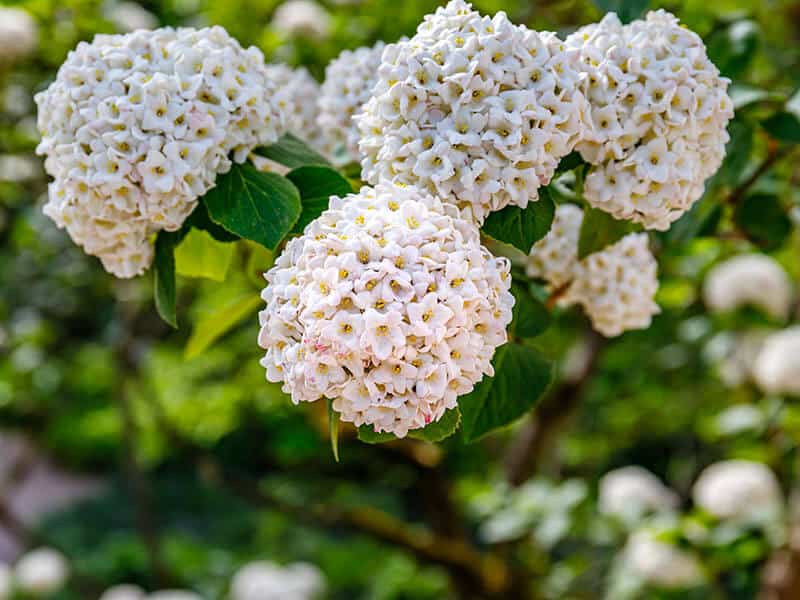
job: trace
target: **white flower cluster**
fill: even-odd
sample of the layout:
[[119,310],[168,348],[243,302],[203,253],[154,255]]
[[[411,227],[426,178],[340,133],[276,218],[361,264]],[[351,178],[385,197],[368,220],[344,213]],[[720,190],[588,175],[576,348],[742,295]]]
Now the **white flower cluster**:
[[567,49],[554,33],[532,31],[512,23],[502,11],[491,18],[482,16],[461,0],[455,0],[425,18],[412,39],[386,46],[373,96],[356,119],[361,133],[362,175],[371,184],[383,179],[416,185],[462,208],[469,209],[477,222],[482,223],[488,213],[511,204],[522,207],[538,199],[538,188],[549,183],[561,158],[572,150],[580,135],[584,100],[578,89],[580,70],[578,51]]
[[313,565],[306,563],[295,563],[283,567],[266,561],[258,561],[247,564],[234,575],[231,585],[231,600],[313,600],[322,596],[325,588],[325,583],[321,572]]
[[677,508],[679,499],[675,492],[663,484],[654,474],[639,466],[633,465],[613,470],[605,474],[600,481],[598,503],[600,513],[615,516],[628,524],[634,524],[650,513],[668,512]]
[[22,9],[4,6],[0,6],[0,65],[21,59],[35,51],[39,41],[38,27],[32,16]]
[[289,0],[279,5],[274,14],[271,24],[273,28],[288,35],[296,35],[314,38],[324,38],[329,35],[331,26],[331,18],[328,12],[319,4],[311,0]]
[[38,121],[42,139],[37,151],[46,156],[45,168],[56,179],[51,183],[45,213],[66,230],[86,252],[99,257],[107,270],[121,278],[143,273],[153,258],[151,235],[158,230],[176,230],[196,205],[196,199],[213,186],[217,174],[228,171],[232,161],[243,162],[253,146],[275,142],[282,126],[280,113],[273,103],[275,87],[268,76],[261,52],[253,47],[245,51],[221,27],[196,30],[167,28],[121,35],[97,35],[92,43],[81,42],[62,66],[53,85],[35,97],[39,108]]
[[727,94],[728,79],[722,77],[707,57],[704,44],[697,34],[681,26],[673,15],[661,10],[648,13],[646,18],[623,26],[615,14],[609,13],[598,23],[582,28],[567,38],[566,45],[580,51],[587,76],[583,83],[585,94],[590,106],[578,150],[593,167],[586,179],[584,193],[590,204],[619,218],[636,221],[651,229],[665,230],[703,194],[705,181],[720,167],[728,138],[726,127],[733,114],[733,105]]
[[269,283],[261,295],[268,305],[260,314],[260,345],[267,350],[263,361],[269,381],[282,382],[294,402],[331,398],[343,421],[371,425],[376,432],[390,432],[400,437],[441,418],[447,409],[455,407],[457,396],[470,392],[484,374],[493,375],[491,359],[497,346],[505,343],[514,299],[510,292],[510,263],[505,259],[493,257],[481,244],[476,226],[460,217],[456,209],[417,189],[385,182],[343,198],[331,197],[329,209],[307,227],[303,235],[290,241],[272,269],[265,276]]
[[704,580],[704,574],[699,560],[692,554],[664,541],[658,540],[658,530],[642,529],[632,534],[629,538],[623,554],[624,568],[648,584],[666,589],[687,588],[701,584]]
[[153,592],[149,594],[144,590],[138,586],[129,584],[121,584],[108,589],[102,594],[99,600],[203,600],[201,596],[195,592],[183,590],[164,590]]
[[278,107],[284,120],[283,129],[315,147],[320,145],[320,130],[316,123],[317,115],[317,101],[320,95],[320,86],[305,67],[295,69],[283,64],[268,64],[267,69],[267,75],[269,79],[277,88],[275,93],[274,100]]
[[66,560],[60,552],[50,548],[38,548],[22,556],[13,567],[0,562],[0,600],[9,600],[15,597],[15,591],[23,592],[27,596],[39,597],[52,594],[64,586],[69,576],[69,568]]
[[793,326],[768,336],[765,340],[756,360],[753,370],[755,381],[762,390],[768,393],[783,394],[794,396],[800,396],[800,326]]
[[648,327],[659,308],[654,299],[658,288],[657,263],[649,249],[647,234],[630,234],[613,244],[578,261],[578,239],[583,216],[582,210],[575,205],[563,204],[558,206],[553,224],[547,235],[533,246],[528,257],[527,272],[529,276],[544,278],[552,291],[560,294],[558,302],[561,306],[581,305],[592,322],[593,328],[609,338],[628,330]]
[[710,514],[720,519],[747,522],[762,522],[766,519],[772,519],[781,514],[783,506],[783,496],[777,479],[771,470],[764,464],[742,460],[729,460],[712,464],[701,473],[694,485],[692,493],[695,504]]
[[358,143],[360,136],[354,117],[371,97],[385,44],[380,41],[372,47],[363,47],[353,51],[345,50],[335,59],[328,64],[325,71],[325,78],[319,94],[317,123],[323,135],[325,153],[337,164],[346,164],[359,159]]
[[714,312],[729,312],[746,305],[754,306],[777,319],[785,320],[789,315],[794,294],[789,276],[781,265],[775,259],[763,254],[747,254],[733,257],[713,267],[706,276],[703,293],[706,305]]

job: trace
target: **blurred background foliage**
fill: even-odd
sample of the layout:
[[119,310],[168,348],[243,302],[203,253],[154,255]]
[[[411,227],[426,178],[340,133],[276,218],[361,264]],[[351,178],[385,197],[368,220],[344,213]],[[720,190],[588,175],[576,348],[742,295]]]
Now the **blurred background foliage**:
[[[182,328],[175,333],[159,321],[152,305],[150,276],[131,281],[114,280],[40,213],[47,181],[34,150],[37,140],[32,94],[46,87],[71,47],[97,33],[119,30],[110,0],[28,0],[9,3],[26,9],[39,24],[40,42],[36,53],[13,64],[0,64],[0,428],[23,432],[66,470],[96,475],[106,482],[102,493],[32,524],[26,542],[55,545],[70,558],[75,576],[58,598],[92,598],[113,582],[133,581],[150,588],[167,583],[194,589],[209,598],[224,598],[231,574],[247,560],[311,561],[325,573],[331,598],[374,600],[484,597],[497,577],[511,577],[514,588],[544,598],[595,598],[603,596],[604,579],[622,534],[599,521],[593,506],[598,478],[612,468],[634,463],[645,466],[678,490],[686,507],[691,484],[701,468],[721,458],[740,457],[766,462],[776,471],[787,494],[797,482],[800,407],[781,398],[765,397],[749,384],[730,389],[718,375],[718,350],[736,332],[781,326],[753,310],[722,317],[709,315],[699,294],[709,266],[733,254],[759,247],[779,260],[796,281],[800,280],[800,193],[795,146],[800,140],[791,118],[800,108],[786,103],[800,84],[800,3],[792,0],[675,0],[651,5],[672,11],[705,39],[712,59],[733,82],[731,93],[737,106],[726,162],[697,206],[660,240],[661,314],[650,329],[607,342],[594,339],[581,316],[565,311],[535,344],[559,365],[560,380],[536,412],[508,430],[467,446],[456,435],[437,448],[414,441],[367,447],[343,429],[339,465],[332,459],[324,406],[293,406],[277,387],[265,381],[256,340],[259,278],[273,258],[241,242],[230,259],[243,268],[223,269],[222,281],[181,278]],[[320,3],[331,18],[327,35],[290,34],[271,25],[279,0],[174,0],[140,2],[163,25],[221,25],[242,42],[262,48],[268,59],[306,66],[318,79],[340,50],[411,34],[436,1],[333,0]],[[648,0],[483,0],[474,3],[484,13],[506,10],[514,22],[565,33],[614,9],[632,18],[648,7]],[[698,598],[755,598],[768,547],[733,543],[726,549],[728,562]],[[764,418],[752,427],[728,431],[718,425],[720,412],[738,403],[752,405]],[[193,325],[205,332],[223,317],[242,321],[218,343],[198,353],[209,340],[190,342]],[[136,503],[146,502],[157,544],[143,535]],[[459,547],[446,557],[436,542],[461,539],[483,562]],[[131,452],[146,482],[144,493],[131,488]],[[122,394],[131,399],[131,419],[122,419],[118,400]],[[545,432],[532,447],[524,437],[537,427]],[[771,161],[755,182],[747,180],[766,160]],[[725,202],[742,191],[738,211]],[[509,486],[536,477],[513,493]]]

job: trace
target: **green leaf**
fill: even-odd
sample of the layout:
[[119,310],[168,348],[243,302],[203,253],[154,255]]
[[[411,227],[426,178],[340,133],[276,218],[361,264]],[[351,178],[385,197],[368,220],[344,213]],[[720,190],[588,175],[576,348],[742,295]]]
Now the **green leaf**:
[[328,399],[328,410],[329,432],[332,451],[336,462],[339,462],[338,442],[339,436],[339,428],[340,420],[339,415],[333,408],[333,400]]
[[386,432],[376,433],[372,427],[368,425],[363,425],[358,427],[357,434],[359,440],[366,443],[375,444],[389,442],[398,439],[395,435]]
[[509,330],[516,336],[523,338],[530,338],[538,336],[548,328],[551,320],[550,313],[542,302],[532,296],[522,285],[514,284],[511,288],[515,298],[515,303],[513,311],[513,317]]
[[229,242],[239,240],[239,236],[230,232],[213,222],[210,218],[206,206],[202,200],[184,223],[184,227],[190,226],[208,232],[216,241]]
[[495,375],[491,378],[486,377],[476,385],[472,393],[459,397],[459,406],[462,416],[462,429],[465,440],[469,442],[474,441],[498,428],[508,425],[529,411],[540,399],[552,381],[552,364],[532,347],[513,343],[508,343],[498,349],[492,362],[495,370]]
[[154,272],[154,298],[157,311],[163,320],[174,328],[177,328],[176,303],[176,283],[174,249],[182,236],[181,232],[172,232],[160,231],[155,241]]
[[584,210],[584,214],[580,232],[578,248],[578,258],[582,259],[595,252],[599,251],[616,242],[629,233],[642,229],[635,224],[625,220],[617,220],[607,212],[587,206]]
[[255,153],[290,168],[300,167],[306,165],[329,165],[329,162],[321,155],[309,147],[306,143],[292,135],[288,133],[280,138],[275,144],[269,146],[256,148]]
[[208,192],[204,199],[210,218],[227,230],[247,239],[257,242],[270,249],[275,249],[284,237],[289,233],[301,214],[301,206],[299,192],[289,180],[274,173],[260,172],[249,163],[234,164],[230,171],[217,179],[217,185]]
[[780,95],[780,94],[745,84],[736,84],[731,86],[728,92],[732,102],[735,112],[745,108],[764,101],[781,101],[786,98]]
[[574,151],[561,159],[556,169],[556,176],[572,170],[584,164],[585,162],[578,151]]
[[794,144],[800,143],[800,116],[794,114],[788,111],[783,111],[773,114],[760,124],[774,139],[784,142]]
[[650,0],[594,0],[595,6],[604,14],[610,12],[615,12],[623,23],[628,23],[640,17],[650,6]]
[[760,41],[760,30],[758,24],[751,20],[738,20],[713,33],[707,41],[707,50],[709,57],[723,75],[732,78],[737,78],[745,71],[752,62],[757,52]]
[[512,245],[527,254],[534,243],[545,236],[549,230],[553,219],[555,208],[548,188],[544,187],[539,190],[539,201],[530,202],[525,209],[514,206],[508,206],[502,210],[490,213],[483,225],[482,230],[485,234],[499,241]]
[[221,282],[225,280],[234,252],[234,244],[216,241],[208,232],[196,229],[191,229],[180,243],[176,247],[174,251],[176,273],[188,277],[201,277]]
[[713,185],[720,184],[734,186],[740,181],[749,161],[753,149],[755,132],[754,127],[748,120],[736,118],[727,126],[730,139],[725,148],[726,155],[721,167],[713,180]]
[[750,195],[737,205],[734,216],[736,223],[751,241],[766,251],[774,250],[782,246],[791,233],[793,224],[781,205],[779,198],[775,195],[760,193]]
[[258,289],[262,289],[265,285],[264,273],[274,264],[275,256],[274,252],[258,244],[249,241],[245,241],[248,251],[245,269],[248,280],[252,282]]
[[228,302],[217,310],[212,311],[197,320],[184,350],[184,357],[187,361],[201,354],[217,340],[247,317],[252,316],[262,303],[259,295],[246,294]]
[[329,197],[334,196],[343,197],[353,191],[349,181],[337,171],[329,167],[309,165],[297,168],[287,174],[287,178],[296,186],[300,193],[302,208],[301,216],[292,230],[299,233],[303,231],[306,225],[318,217],[328,207]]
[[461,413],[457,407],[447,411],[439,420],[431,423],[422,429],[412,430],[408,432],[408,437],[415,439],[433,443],[442,441],[453,434],[459,426],[461,421]]

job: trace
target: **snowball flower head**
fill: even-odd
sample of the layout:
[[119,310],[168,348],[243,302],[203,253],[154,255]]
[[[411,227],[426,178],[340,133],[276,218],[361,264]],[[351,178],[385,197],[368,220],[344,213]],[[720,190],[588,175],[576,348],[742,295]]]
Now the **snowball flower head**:
[[313,600],[320,597],[325,588],[324,579],[320,571],[315,566],[305,563],[296,563],[282,567],[266,561],[258,561],[247,564],[238,571],[233,578],[231,585],[231,600]]
[[305,141],[312,146],[319,146],[320,131],[316,123],[317,115],[317,108],[316,103],[320,93],[320,86],[307,70],[303,67],[295,69],[283,64],[269,64],[267,68],[268,77],[277,87],[274,100],[278,107],[284,120],[284,130]]
[[780,516],[783,504],[783,498],[777,479],[771,470],[765,464],[742,460],[729,460],[712,464],[701,473],[694,485],[692,493],[695,504],[719,519],[752,522],[761,522]]
[[692,206],[704,191],[704,181],[720,167],[728,138],[726,127],[733,114],[733,105],[727,94],[728,81],[708,59],[701,37],[678,24],[678,19],[663,10],[648,13],[646,19],[623,25],[613,12],[599,22],[582,28],[567,38],[566,46],[580,50],[587,75],[582,87],[591,108],[587,113],[583,137],[577,147],[584,159],[593,165],[586,179],[584,193],[590,204],[620,218],[642,223],[646,228],[665,230]]
[[50,594],[62,588],[65,584],[69,575],[69,568],[66,560],[60,552],[49,548],[41,548],[32,551],[23,556],[16,564],[14,569],[15,581],[21,590],[34,595]]
[[102,595],[99,600],[145,600],[146,596],[146,592],[138,586],[129,584],[122,584],[107,589]]
[[628,330],[648,328],[654,315],[660,310],[654,299],[658,288],[657,263],[649,249],[647,234],[629,234],[617,242],[578,261],[578,242],[583,215],[582,210],[575,205],[563,204],[557,208],[553,225],[547,235],[533,246],[528,257],[527,275],[547,280],[551,291],[560,294],[558,302],[560,306],[581,305],[592,322],[593,328],[609,338]]
[[551,180],[560,159],[572,150],[580,134],[583,97],[577,88],[579,80],[578,51],[568,50],[553,32],[537,32],[513,24],[502,11],[493,18],[482,16],[461,0],[455,0],[425,18],[412,39],[386,46],[373,96],[356,119],[361,133],[362,177],[373,184],[382,178],[419,186],[468,211],[481,224],[488,213],[511,204],[522,207],[538,199],[538,188]]
[[289,35],[300,35],[315,38],[324,38],[329,35],[331,24],[331,18],[327,11],[319,4],[311,0],[290,0],[280,5],[275,11],[272,21],[272,27]]
[[158,27],[158,20],[156,16],[136,2],[123,1],[121,2],[113,2],[107,5],[104,12],[106,17],[114,24],[118,31],[123,32],[131,32],[140,29],[154,29]]
[[627,466],[609,472],[602,477],[599,486],[599,509],[601,513],[616,516],[628,523],[634,523],[640,520],[649,513],[675,510],[678,504],[679,500],[676,494],[662,483],[654,474],[639,466]]
[[377,72],[385,45],[382,41],[371,47],[363,47],[354,51],[345,50],[325,68],[325,78],[319,94],[317,123],[323,135],[326,152],[336,164],[345,164],[359,160],[358,145],[360,134],[353,118],[370,98],[377,79]]
[[9,7],[0,7],[0,65],[5,62],[12,62],[28,55],[35,51],[39,41],[38,26],[32,17],[25,10]]
[[693,555],[665,542],[658,540],[656,532],[649,530],[639,530],[631,535],[626,545],[623,556],[624,560],[624,567],[646,583],[663,588],[686,588],[701,584],[704,578],[700,563]]
[[331,398],[343,421],[370,425],[378,432],[390,432],[400,437],[441,418],[445,411],[456,406],[456,397],[469,392],[485,374],[494,374],[490,361],[496,347],[506,342],[514,299],[510,292],[510,265],[506,258],[494,258],[480,243],[478,229],[453,207],[417,189],[384,182],[343,198],[331,197],[329,209],[307,227],[303,235],[290,241],[272,269],[265,276],[269,283],[261,295],[268,305],[260,314],[260,345],[267,350],[263,361],[269,381],[281,381],[294,402]]
[[786,272],[780,264],[771,257],[761,254],[748,254],[733,257],[713,267],[706,277],[703,292],[706,305],[714,312],[728,312],[745,305],[752,305],[777,319],[785,320],[790,313],[793,295],[791,282]]
[[757,357],[753,371],[756,382],[761,389],[767,393],[784,394],[795,396],[800,396],[800,326],[793,326],[782,331],[772,334],[765,339],[764,344]]
[[276,142],[282,124],[279,111],[273,103],[275,86],[268,76],[261,52],[254,48],[245,50],[220,27],[197,30],[168,28],[120,35],[97,35],[92,43],[81,42],[69,55],[49,88],[35,97],[39,108],[38,124],[42,139],[37,151],[46,156],[45,169],[54,177],[44,211],[88,253],[99,257],[107,270],[119,277],[130,277],[142,273],[153,259],[152,234],[160,230],[177,230],[196,205],[197,198],[213,187],[217,174],[229,171],[232,161],[243,162],[254,146]]

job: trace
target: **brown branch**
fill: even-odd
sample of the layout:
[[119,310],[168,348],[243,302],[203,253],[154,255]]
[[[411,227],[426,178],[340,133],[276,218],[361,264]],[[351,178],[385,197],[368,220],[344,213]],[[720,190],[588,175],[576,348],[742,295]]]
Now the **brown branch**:
[[602,348],[605,344],[605,339],[595,332],[591,332],[586,342],[588,346],[588,358],[583,371],[575,381],[562,384],[536,407],[529,421],[523,425],[516,438],[511,442],[505,460],[507,482],[515,486],[521,485],[535,472],[546,449],[552,446],[554,438],[569,420],[579,404],[582,394],[594,371]]

